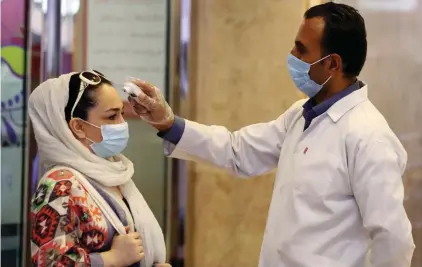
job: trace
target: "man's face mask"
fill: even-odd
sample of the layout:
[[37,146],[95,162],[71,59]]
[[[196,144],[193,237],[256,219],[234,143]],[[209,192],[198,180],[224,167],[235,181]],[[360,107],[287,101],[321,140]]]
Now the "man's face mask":
[[288,54],[288,69],[291,77],[297,88],[309,97],[314,97],[332,77],[331,75],[324,83],[320,85],[315,82],[310,78],[309,73],[311,66],[320,62],[331,56],[331,54],[311,64],[303,61],[291,54]]

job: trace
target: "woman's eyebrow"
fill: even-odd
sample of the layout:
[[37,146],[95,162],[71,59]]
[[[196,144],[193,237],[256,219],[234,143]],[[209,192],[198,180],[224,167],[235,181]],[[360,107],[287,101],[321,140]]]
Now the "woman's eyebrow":
[[105,111],[106,112],[112,111],[119,112],[122,110],[123,110],[123,106],[120,108],[111,108]]

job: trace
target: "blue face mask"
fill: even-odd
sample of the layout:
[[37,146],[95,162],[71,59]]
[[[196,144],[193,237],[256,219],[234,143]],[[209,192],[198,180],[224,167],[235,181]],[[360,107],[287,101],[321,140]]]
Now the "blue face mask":
[[127,121],[119,124],[111,124],[101,125],[101,127],[92,124],[88,122],[87,123],[97,128],[101,129],[102,136],[102,140],[100,143],[96,143],[91,140],[86,138],[93,143],[90,146],[94,153],[100,157],[104,158],[108,158],[116,155],[122,152],[126,148],[129,138],[129,131]]
[[305,62],[299,59],[290,53],[288,56],[288,69],[291,77],[297,88],[309,97],[314,97],[323,87],[331,78],[331,75],[321,86],[315,82],[310,78],[309,73],[311,66],[329,57],[330,55],[327,56],[311,64]]

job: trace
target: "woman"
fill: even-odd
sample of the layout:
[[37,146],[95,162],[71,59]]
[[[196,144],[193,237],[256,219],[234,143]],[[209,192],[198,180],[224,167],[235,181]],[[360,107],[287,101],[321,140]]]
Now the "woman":
[[118,267],[131,266],[165,266],[166,250],[162,231],[156,219],[132,180],[134,171],[132,162],[119,153],[126,147],[129,138],[128,125],[123,118],[123,105],[117,92],[109,80],[96,70],[87,72],[66,74],[54,79],[49,79],[34,90],[29,99],[29,113],[38,146],[41,162],[47,171],[40,181],[31,205],[32,239],[31,246],[33,266],[114,266]]

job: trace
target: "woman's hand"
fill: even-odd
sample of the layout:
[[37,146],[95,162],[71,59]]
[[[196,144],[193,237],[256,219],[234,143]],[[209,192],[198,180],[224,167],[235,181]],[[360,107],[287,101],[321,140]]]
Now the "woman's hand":
[[141,237],[139,233],[134,232],[124,235],[118,235],[114,237],[112,243],[111,248],[108,252],[101,253],[105,266],[116,267],[120,267],[129,266],[135,263],[139,262],[144,258],[144,254]]

